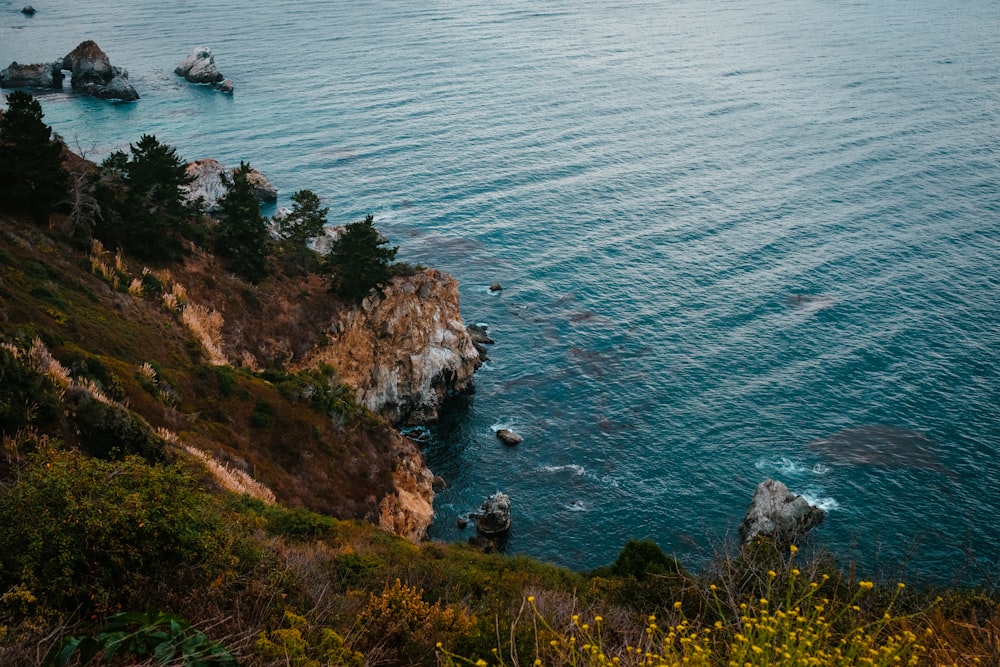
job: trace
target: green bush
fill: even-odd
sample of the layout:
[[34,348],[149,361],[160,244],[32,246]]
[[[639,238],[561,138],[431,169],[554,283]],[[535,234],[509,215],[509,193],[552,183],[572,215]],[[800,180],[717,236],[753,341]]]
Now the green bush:
[[0,489],[0,591],[23,586],[48,607],[66,612],[77,610],[111,611],[135,605],[145,605],[153,587],[205,567],[225,556],[229,542],[214,502],[192,475],[175,466],[149,465],[136,456],[113,462],[89,458],[80,454],[49,447],[32,454],[14,482]]
[[106,459],[120,458],[127,455],[137,454],[150,462],[162,461],[164,457],[164,442],[142,417],[123,407],[102,402],[92,397],[88,392],[78,392],[68,393],[67,401],[73,408],[74,420],[79,436],[81,448],[91,455]]

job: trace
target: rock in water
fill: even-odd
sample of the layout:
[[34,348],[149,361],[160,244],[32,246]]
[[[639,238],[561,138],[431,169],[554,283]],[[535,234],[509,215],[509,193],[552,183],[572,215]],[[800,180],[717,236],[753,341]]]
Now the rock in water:
[[71,71],[72,75],[71,84],[73,89],[99,98],[129,101],[139,99],[139,95],[128,81],[128,74],[126,69],[111,66],[108,57],[94,41],[88,40],[81,43],[62,59],[61,69]]
[[208,47],[202,46],[194,48],[175,70],[175,73],[183,77],[190,82],[201,84],[215,84],[223,81],[225,77],[218,71],[215,63],[214,56]]
[[498,491],[482,502],[481,511],[473,515],[477,521],[476,530],[486,536],[497,536],[505,533],[510,529],[511,511],[510,497],[503,493]]
[[769,536],[782,543],[792,543],[824,519],[824,510],[811,505],[800,495],[791,493],[782,482],[774,480],[766,480],[757,486],[749,509],[740,527],[740,535],[744,542],[748,542],[758,535]]
[[27,16],[33,16],[37,11],[34,7],[30,5],[26,5],[26,6],[22,8],[21,13]]
[[521,443],[523,441],[523,437],[509,429],[500,429],[496,431],[496,437],[504,444],[510,446],[514,446]]
[[64,78],[61,69],[61,60],[53,63],[33,64],[21,65],[14,61],[5,69],[0,72],[0,87],[13,88],[46,88],[61,89]]

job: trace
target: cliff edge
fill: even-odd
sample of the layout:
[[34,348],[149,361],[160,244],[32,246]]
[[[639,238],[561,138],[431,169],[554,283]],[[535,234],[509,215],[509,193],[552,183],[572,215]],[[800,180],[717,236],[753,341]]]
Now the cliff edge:
[[314,348],[292,367],[298,370],[329,364],[346,384],[354,389],[359,402],[394,424],[417,424],[435,420],[443,400],[449,395],[473,390],[473,374],[481,363],[480,356],[461,318],[457,280],[449,275],[433,269],[424,269],[409,275],[396,277],[385,287],[383,296],[371,295],[358,307],[334,312],[326,332],[326,342]]

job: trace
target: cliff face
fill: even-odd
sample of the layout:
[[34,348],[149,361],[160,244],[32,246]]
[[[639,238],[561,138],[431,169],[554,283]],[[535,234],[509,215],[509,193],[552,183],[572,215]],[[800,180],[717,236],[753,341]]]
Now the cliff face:
[[335,314],[327,330],[327,343],[314,348],[296,367],[312,368],[324,363],[331,365],[345,382],[354,389],[359,402],[393,423],[422,423],[436,419],[441,402],[447,395],[472,390],[473,375],[480,363],[480,357],[461,319],[457,280],[437,270],[427,269],[410,276],[398,276],[384,289],[384,298],[368,297],[359,307]]
[[398,435],[394,450],[396,461],[392,476],[393,482],[393,491],[382,498],[379,507],[378,526],[384,530],[395,534],[415,543],[423,539],[433,520],[433,474],[425,465],[421,452],[413,442]]

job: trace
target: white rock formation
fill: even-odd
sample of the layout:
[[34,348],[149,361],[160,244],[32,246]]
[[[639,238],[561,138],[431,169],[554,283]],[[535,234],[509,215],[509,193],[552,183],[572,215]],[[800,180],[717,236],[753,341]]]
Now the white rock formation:
[[758,535],[769,536],[780,542],[793,542],[822,521],[824,517],[823,510],[808,503],[801,495],[793,494],[781,481],[767,480],[757,486],[749,509],[740,527],[740,534],[744,542],[748,542]]
[[182,76],[187,80],[193,83],[204,84],[214,84],[224,81],[224,76],[218,71],[211,49],[205,46],[194,48],[175,70],[176,74]]
[[[186,167],[186,174],[195,179],[186,189],[187,200],[192,202],[200,197],[204,200],[207,211],[213,212],[218,210],[218,200],[225,194],[226,189],[222,182],[222,174],[227,171],[230,175],[236,170],[228,170],[217,160],[210,158],[205,158],[188,163]],[[277,200],[277,191],[264,174],[252,168],[249,181],[254,187],[259,200],[267,202],[271,202]]]

